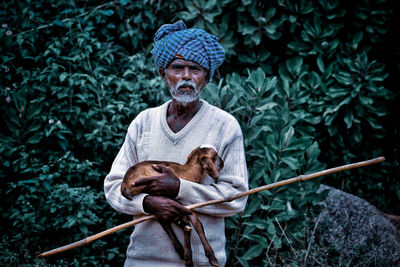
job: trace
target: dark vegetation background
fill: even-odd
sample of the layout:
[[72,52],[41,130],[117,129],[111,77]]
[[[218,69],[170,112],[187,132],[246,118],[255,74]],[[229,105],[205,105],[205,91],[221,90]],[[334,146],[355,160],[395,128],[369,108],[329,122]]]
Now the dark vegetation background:
[[399,146],[398,89],[400,42],[398,11],[394,8],[395,0],[313,0],[239,1],[227,0],[163,1],[159,0],[127,1],[11,1],[0,3],[0,107],[1,125],[0,134],[1,220],[0,261],[2,266],[24,264],[57,266],[122,265],[131,229],[123,230],[81,248],[42,260],[35,259],[39,253],[64,245],[130,220],[130,216],[119,214],[106,203],[103,192],[103,181],[122,142],[129,124],[142,109],[158,105],[168,98],[168,93],[156,71],[150,52],[154,33],[163,24],[183,19],[187,25],[204,29],[219,36],[227,54],[225,62],[202,96],[212,103],[232,113],[240,122],[244,133],[251,187],[257,186],[332,167],[383,155],[387,160],[382,164],[346,172],[314,181],[285,187],[251,196],[245,212],[227,219],[228,253],[228,266],[338,265],[334,250],[319,250],[313,235],[313,219],[318,212],[318,204],[325,195],[315,193],[321,181],[362,197],[386,213],[400,214]]

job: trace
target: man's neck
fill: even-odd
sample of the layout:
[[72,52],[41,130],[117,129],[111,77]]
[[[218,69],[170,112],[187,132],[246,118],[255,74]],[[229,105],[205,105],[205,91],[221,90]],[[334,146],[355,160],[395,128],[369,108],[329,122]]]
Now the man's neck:
[[202,104],[200,100],[198,99],[192,102],[185,104],[183,104],[173,99],[168,108],[167,117],[167,121],[170,128],[175,133],[179,131],[185,127],[187,123],[191,120],[200,109]]
[[167,116],[173,115],[177,116],[181,118],[192,118],[198,111],[201,107],[201,101],[198,99],[192,102],[183,104],[179,102],[174,99],[172,99],[172,101],[169,106]]

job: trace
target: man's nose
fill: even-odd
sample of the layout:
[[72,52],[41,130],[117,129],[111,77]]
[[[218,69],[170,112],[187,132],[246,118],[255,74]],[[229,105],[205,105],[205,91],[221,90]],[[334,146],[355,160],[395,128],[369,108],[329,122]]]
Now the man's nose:
[[183,79],[187,80],[191,80],[191,76],[190,69],[187,67],[185,67],[183,71]]

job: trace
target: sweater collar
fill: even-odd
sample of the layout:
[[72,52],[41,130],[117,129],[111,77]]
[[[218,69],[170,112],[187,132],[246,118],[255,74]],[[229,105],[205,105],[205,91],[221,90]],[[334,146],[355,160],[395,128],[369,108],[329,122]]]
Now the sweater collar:
[[160,118],[161,128],[166,136],[173,142],[176,143],[183,139],[192,129],[204,116],[209,108],[209,104],[205,101],[204,100],[200,100],[202,104],[199,110],[198,111],[190,121],[186,124],[184,128],[179,131],[180,132],[175,133],[171,130],[167,122],[167,115],[168,107],[172,100],[169,100],[169,101],[163,104],[161,108],[161,114]]

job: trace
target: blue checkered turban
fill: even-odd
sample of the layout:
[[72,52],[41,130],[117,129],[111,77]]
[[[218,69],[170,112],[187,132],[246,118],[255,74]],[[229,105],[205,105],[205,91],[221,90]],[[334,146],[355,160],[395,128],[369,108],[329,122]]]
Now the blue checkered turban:
[[218,38],[215,36],[200,29],[187,29],[186,26],[182,20],[181,20],[173,24],[165,24],[155,33],[155,45],[151,52],[155,58],[155,64],[160,68],[167,68],[170,62],[179,54],[186,60],[192,61],[200,65],[209,71],[209,79],[211,80],[215,71],[222,63],[224,61],[225,53],[222,47],[218,42]]

